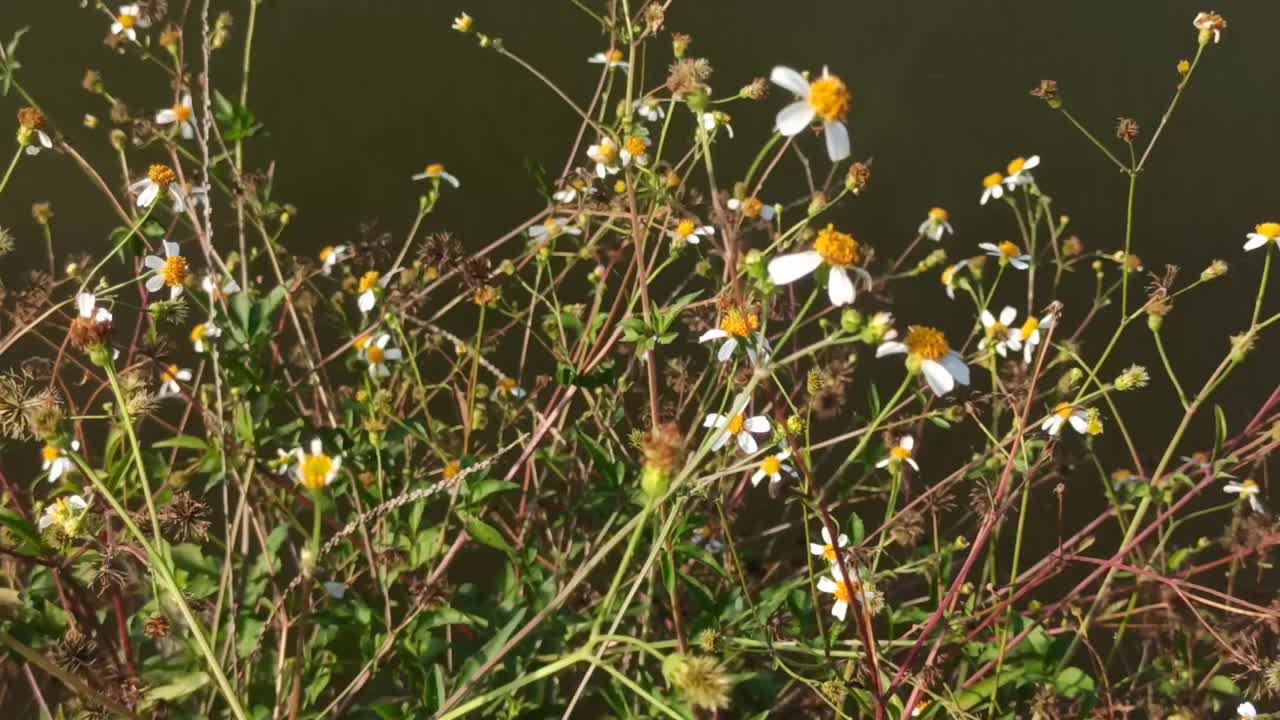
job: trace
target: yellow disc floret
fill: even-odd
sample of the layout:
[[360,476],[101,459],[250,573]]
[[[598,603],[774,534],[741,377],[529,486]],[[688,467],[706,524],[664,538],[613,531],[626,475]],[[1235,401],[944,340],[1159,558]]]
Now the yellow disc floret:
[[911,458],[911,450],[901,446],[896,446],[890,449],[889,454],[891,459],[901,462]]
[[177,180],[176,172],[165,165],[159,164],[154,164],[149,167],[148,174],[148,178],[154,183],[162,188],[166,188]]
[[758,198],[752,197],[742,202],[740,206],[742,214],[746,217],[753,218],[759,217],[763,209],[763,203]]
[[370,345],[367,349],[367,354],[368,362],[372,365],[381,365],[385,360],[385,351],[380,347],[376,345]]
[[452,460],[447,463],[444,468],[442,474],[445,481],[452,481],[461,473],[461,462],[457,460]]
[[1255,232],[1269,240],[1276,240],[1280,235],[1280,223],[1272,222],[1258,224],[1255,228]]
[[1028,317],[1021,329],[1021,337],[1024,341],[1028,339],[1039,329],[1039,320],[1034,317]]
[[430,178],[439,178],[443,176],[445,172],[445,166],[440,163],[431,163],[425,169],[425,174]]
[[993,188],[1001,184],[1005,177],[999,173],[991,173],[983,179],[982,183],[984,188],[989,189]]
[[43,460],[46,462],[51,463],[58,459],[60,455],[59,449],[55,447],[46,445],[41,451]]
[[685,239],[693,235],[696,229],[696,226],[694,222],[690,220],[683,220],[676,226],[675,234],[680,238]]
[[1007,175],[1012,176],[1019,174],[1024,168],[1026,163],[1026,159],[1022,157],[1016,157],[1007,165]]
[[809,102],[818,117],[827,122],[843,121],[847,116],[850,106],[850,96],[846,85],[841,79],[835,76],[828,75],[818,79],[811,84]]
[[940,331],[934,328],[926,326],[911,326],[904,341],[909,353],[922,359],[935,361],[944,357],[951,351],[944,334]]
[[648,150],[649,145],[648,141],[638,136],[634,136],[627,139],[625,147],[627,152],[633,157],[637,158],[646,155]]
[[182,104],[174,106],[173,110],[178,123],[185,123],[191,120],[193,113],[192,107]]
[[759,328],[759,319],[754,313],[745,313],[736,309],[730,309],[720,322],[720,329],[732,336],[742,338],[747,337]]
[[770,476],[779,474],[781,469],[781,462],[777,456],[771,455],[765,458],[762,462],[760,468],[763,473]]
[[128,29],[133,28],[136,24],[137,20],[136,16],[129,14],[122,14],[117,17],[116,20],[123,29]]
[[1004,241],[999,244],[998,249],[1003,256],[1009,258],[1014,258],[1021,255],[1021,250],[1016,244],[1010,241]]
[[189,274],[189,266],[185,257],[178,255],[166,257],[163,267],[160,270],[161,275],[164,279],[165,285],[169,287],[182,287],[184,284]]
[[372,290],[379,285],[380,273],[376,271],[368,271],[361,276],[358,287],[360,292],[363,293]]
[[728,433],[734,435],[738,434],[742,432],[745,424],[745,419],[743,415],[737,415],[729,420],[727,427]]
[[177,365],[169,365],[161,374],[161,382],[166,383],[175,382],[180,371]]
[[1053,413],[1056,416],[1062,419],[1067,419],[1074,413],[1075,409],[1071,403],[1067,402],[1062,402],[1055,406]]
[[333,459],[322,453],[314,455],[306,455],[300,467],[302,485],[312,490],[320,490],[327,485],[334,466]]
[[605,52],[605,59],[611,63],[617,63],[622,62],[624,56],[621,50],[616,49]]
[[203,342],[207,334],[207,329],[204,323],[194,326],[190,333],[190,338],[193,343]]
[[815,242],[815,249],[828,264],[839,267],[847,267],[856,264],[860,257],[859,244],[851,235],[835,230],[833,225],[829,224],[826,228],[820,231]]
[[940,207],[935,207],[930,209],[928,215],[929,219],[937,223],[946,223],[949,219],[949,215],[948,211]]

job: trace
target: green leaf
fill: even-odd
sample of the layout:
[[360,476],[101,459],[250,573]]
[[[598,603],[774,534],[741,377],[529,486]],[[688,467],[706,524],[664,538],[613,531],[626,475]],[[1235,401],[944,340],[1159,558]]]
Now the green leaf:
[[1215,693],[1234,698],[1241,697],[1243,693],[1233,680],[1223,675],[1216,675],[1211,677],[1208,683],[1208,688]]
[[490,497],[497,494],[519,490],[520,486],[514,483],[492,478],[487,478],[475,483],[468,484],[466,495],[468,502],[472,504],[479,504]]
[[1215,414],[1215,443],[1213,456],[1216,458],[1220,456],[1224,444],[1228,436],[1228,429],[1225,414],[1220,405],[1215,404],[1214,408]]
[[459,510],[458,515],[467,531],[475,540],[485,545],[507,553],[511,553],[511,548],[496,528],[473,515]]
[[848,534],[852,545],[858,545],[862,543],[865,537],[865,525],[858,514],[852,513],[847,524],[848,530]]
[[199,671],[178,676],[166,684],[152,688],[146,692],[145,696],[147,700],[152,702],[177,700],[193,693],[209,683],[209,675],[203,671]]
[[180,448],[198,450],[202,451],[207,450],[207,444],[204,439],[187,435],[182,435],[157,441],[152,444],[152,448]]
[[10,510],[0,508],[0,525],[6,527],[28,544],[37,548],[45,546],[43,540],[35,525]]

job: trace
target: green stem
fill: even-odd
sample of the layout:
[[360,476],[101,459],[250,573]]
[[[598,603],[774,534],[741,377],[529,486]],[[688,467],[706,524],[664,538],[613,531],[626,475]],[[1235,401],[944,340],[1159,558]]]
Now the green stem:
[[12,159],[2,179],[0,179],[0,193],[2,193],[6,187],[20,160],[24,153],[24,147],[18,146]]

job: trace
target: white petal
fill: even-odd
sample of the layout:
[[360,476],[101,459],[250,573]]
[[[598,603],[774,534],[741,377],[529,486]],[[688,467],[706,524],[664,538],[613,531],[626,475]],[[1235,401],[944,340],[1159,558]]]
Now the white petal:
[[785,285],[813,272],[822,262],[821,256],[815,251],[807,251],[777,257],[771,260],[768,266],[768,270],[771,281],[777,285]]
[[958,352],[952,351],[939,362],[954,378],[959,383],[966,386],[970,384],[970,369]]
[[1267,243],[1267,239],[1266,237],[1256,233],[1250,233],[1248,236],[1249,240],[1242,248],[1247,251],[1261,247]]
[[138,207],[147,208],[154,202],[160,190],[159,186],[148,181],[137,199],[137,203]]
[[909,435],[904,435],[899,441],[899,445],[900,447],[909,451],[913,450],[914,446],[914,437]]
[[746,454],[754,454],[759,449],[756,441],[752,435],[748,432],[742,432],[737,435],[737,444],[740,450]]
[[1016,318],[1017,310],[1011,306],[1007,306],[1001,311],[1000,322],[1007,327],[1011,325]]
[[770,78],[773,83],[788,90],[798,97],[807,98],[810,92],[810,85],[800,73],[790,67],[782,66],[775,66],[771,72]]
[[993,254],[997,256],[1000,254],[1000,250],[998,246],[990,242],[978,243],[979,248],[985,251],[989,254]]
[[753,416],[744,420],[744,429],[751,433],[761,434],[770,432],[770,424],[768,419],[764,416]]
[[1086,434],[1088,430],[1088,421],[1082,414],[1073,414],[1069,417],[1069,421],[1072,427],[1080,434]]
[[89,318],[94,314],[94,309],[96,302],[95,296],[91,293],[79,293],[76,298],[79,315],[80,317]]
[[[821,535],[822,539],[826,545],[832,545],[833,543],[831,535],[827,527],[824,525],[821,529]],[[823,549],[825,552],[825,547]]]
[[984,309],[981,313],[980,320],[983,327],[990,328],[995,322],[995,318],[988,310]]
[[173,123],[177,120],[177,115],[175,111],[171,109],[164,109],[156,113],[155,120],[157,124],[165,125]]
[[82,510],[87,508],[87,504],[81,496],[77,495],[73,495],[68,498],[68,505],[75,510]]
[[919,466],[915,460],[911,458],[907,458],[906,461],[918,474],[920,470]]
[[1257,717],[1257,711],[1251,702],[1244,702],[1237,706],[1236,712],[1239,716],[1247,720],[1252,720]]
[[897,341],[890,341],[883,343],[877,347],[876,354],[877,359],[888,355],[907,353],[907,347],[903,342]]
[[321,441],[317,436],[310,441],[310,455],[315,456],[323,454],[323,445]]
[[887,457],[876,463],[875,468],[883,468],[887,466],[891,458]]
[[732,356],[738,345],[738,340],[731,338],[722,344],[717,354],[718,361],[722,363],[727,362]]
[[384,354],[384,358],[389,361],[396,361],[402,359],[403,355],[401,350],[397,348],[388,348]]
[[832,615],[843,622],[846,617],[848,605],[845,601],[837,601],[833,604],[832,611]]
[[718,328],[713,328],[703,333],[699,338],[699,343],[707,342],[711,340],[720,339],[729,337],[728,333],[722,329]]
[[1056,414],[1047,419],[1042,424],[1041,429],[1047,431],[1050,436],[1054,436],[1057,435],[1061,428],[1064,420]]
[[727,424],[727,419],[725,416],[717,414],[708,414],[705,419],[703,425],[704,428],[710,428],[714,427],[719,428]]
[[[818,591],[833,595],[838,587],[835,581],[824,576],[820,578],[817,584]],[[824,549],[819,547],[819,552],[814,554],[820,554]],[[814,548],[819,546],[810,546]]]
[[145,284],[145,288],[152,293],[158,292],[165,284],[164,278],[158,275],[154,275],[148,279]]
[[853,303],[856,293],[854,286],[844,268],[833,267],[828,277],[828,292],[831,303],[836,306],[841,306]]
[[800,101],[788,105],[778,112],[775,123],[777,131],[788,137],[797,135],[806,129],[815,118],[815,110],[806,101]]
[[826,145],[831,162],[839,162],[849,157],[851,151],[849,134],[845,125],[838,121],[832,121],[824,124]]
[[923,374],[930,389],[938,396],[943,396],[954,388],[955,380],[949,372],[938,362],[930,360],[922,360],[921,367]]
[[1041,160],[1040,155],[1034,155],[1026,159],[1023,166],[1023,170],[1028,170],[1032,169],[1036,167],[1040,164]]

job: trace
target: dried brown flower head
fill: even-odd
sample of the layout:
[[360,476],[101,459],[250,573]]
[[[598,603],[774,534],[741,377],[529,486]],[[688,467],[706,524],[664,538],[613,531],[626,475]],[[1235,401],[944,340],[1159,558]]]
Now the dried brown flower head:
[[1061,109],[1062,103],[1059,94],[1057,81],[1049,79],[1042,79],[1038,85],[1030,91],[1031,95],[1045,101],[1051,109]]
[[46,118],[40,111],[30,107],[23,107],[17,111],[17,119],[18,123],[23,129],[32,131],[44,129],[46,122]]
[[708,92],[709,88],[706,83],[713,71],[712,67],[707,59],[697,58],[679,59],[669,67],[669,75],[665,85],[676,99],[682,99],[688,96]]
[[855,162],[849,168],[846,179],[846,188],[855,196],[859,195],[867,189],[871,178],[871,169],[869,165],[861,162]]
[[1117,122],[1116,135],[1117,139],[1127,143],[1131,143],[1139,136],[1139,125],[1135,119],[1124,117],[1120,117]]
[[1193,25],[1199,32],[1199,45],[1207,45],[1211,39],[1214,44],[1220,42],[1222,32],[1227,29],[1228,24],[1224,17],[1215,11],[1199,12],[1193,21]]
[[162,532],[170,538],[179,542],[206,539],[210,524],[208,505],[192,497],[189,492],[183,491],[176,494],[172,502],[161,510],[159,514]]

